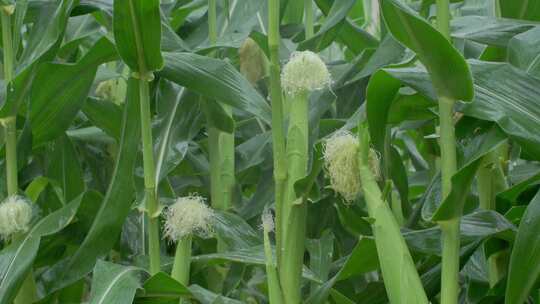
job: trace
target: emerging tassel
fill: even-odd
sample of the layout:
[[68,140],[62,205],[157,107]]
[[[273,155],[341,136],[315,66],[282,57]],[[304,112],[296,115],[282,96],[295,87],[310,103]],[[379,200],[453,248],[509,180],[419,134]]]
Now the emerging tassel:
[[281,78],[282,87],[289,95],[293,96],[300,93],[318,90],[330,85],[331,81],[331,76],[325,64],[317,54],[310,51],[293,52],[288,63],[284,66]]
[[23,233],[28,231],[32,216],[32,208],[28,201],[24,197],[15,195],[7,198],[0,204],[0,236],[5,239],[17,233]]
[[196,235],[205,238],[210,237],[213,233],[213,229],[214,211],[206,205],[204,198],[196,195],[190,195],[190,196],[178,198],[174,204],[168,207],[165,213],[166,220],[165,227],[165,236],[174,241],[178,241],[187,236]]

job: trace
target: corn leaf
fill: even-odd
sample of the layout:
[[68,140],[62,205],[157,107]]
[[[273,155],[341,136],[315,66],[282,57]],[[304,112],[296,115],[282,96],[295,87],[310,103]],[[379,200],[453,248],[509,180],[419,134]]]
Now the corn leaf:
[[163,67],[163,59],[161,53],[161,25],[159,0],[114,0],[113,24],[114,34],[117,49],[119,54],[132,71],[139,72],[145,72],[159,70]]
[[266,122],[270,122],[270,108],[264,99],[253,87],[232,65],[225,61],[189,53],[164,53],[165,65],[160,74],[167,79],[194,91],[210,99],[214,99],[234,107],[240,110],[248,112],[255,115]]
[[94,273],[91,293],[90,294],[90,304],[122,303],[132,303],[137,289],[141,287],[138,276],[142,271],[142,269],[135,267],[119,265],[99,260],[94,269]]
[[452,44],[440,33],[426,21],[409,8],[403,4],[394,0],[380,0],[382,14],[385,22],[389,30],[396,39],[417,54],[419,58],[428,70],[432,81],[439,95],[448,97],[456,100],[469,101],[473,98],[474,93],[473,89],[472,78],[469,68],[464,58]]
[[347,16],[356,1],[346,0],[339,0],[334,2],[330,10],[324,23],[312,38],[302,42],[299,46],[300,49],[308,49],[314,51],[319,51],[323,50],[330,45],[340,32],[342,26],[346,21]]
[[538,192],[529,204],[521,221],[514,246],[511,254],[509,272],[507,281],[505,301],[506,304],[516,304],[525,302],[540,274],[540,249],[537,244],[540,244],[540,210],[540,192]]
[[32,125],[33,145],[38,146],[61,135],[69,126],[85,102],[97,70],[98,65],[111,60],[116,57],[112,44],[105,38],[101,38],[94,46],[78,63],[74,64],[44,63],[37,70],[33,85],[31,89],[30,120]]
[[501,16],[508,18],[522,19],[527,20],[540,21],[540,3],[535,1],[525,0],[515,0],[511,1],[505,0],[507,1],[500,1],[501,11]]
[[134,197],[133,188],[133,172],[137,153],[133,153],[138,149],[140,131],[138,97],[138,81],[131,78],[128,84],[128,92],[124,109],[122,133],[114,174],[105,197],[88,233],[85,237],[83,242],[73,256],[55,265],[50,271],[53,279],[48,286],[50,290],[58,290],[82,278],[93,269],[96,259],[107,254],[114,245],[121,230],[124,221],[131,208],[132,201]]

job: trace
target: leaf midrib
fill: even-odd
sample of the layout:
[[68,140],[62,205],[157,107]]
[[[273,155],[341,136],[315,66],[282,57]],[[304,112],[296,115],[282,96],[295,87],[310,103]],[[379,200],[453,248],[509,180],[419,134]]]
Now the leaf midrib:
[[129,5],[129,9],[131,17],[131,21],[134,33],[135,43],[137,51],[137,56],[139,72],[140,73],[139,77],[143,77],[147,71],[144,59],[144,49],[142,43],[142,38],[139,30],[137,17],[135,13],[135,9],[134,7],[133,0],[128,0]]
[[[160,146],[159,152],[156,164],[156,184],[159,184],[159,180],[164,160],[166,148],[170,141],[169,135],[171,131],[171,127],[174,121],[175,114],[181,101],[181,98],[185,89],[184,90],[184,86],[179,93],[175,104],[168,119],[165,133],[163,137],[162,143]],[[157,187],[156,190],[157,192]]]
[[103,294],[103,295],[97,303],[98,304],[106,303],[102,301],[104,301],[109,293],[112,289],[112,288],[121,278],[123,276],[127,273],[131,271],[136,271],[137,269],[138,268],[130,267],[122,271],[118,274],[116,276],[109,285]]

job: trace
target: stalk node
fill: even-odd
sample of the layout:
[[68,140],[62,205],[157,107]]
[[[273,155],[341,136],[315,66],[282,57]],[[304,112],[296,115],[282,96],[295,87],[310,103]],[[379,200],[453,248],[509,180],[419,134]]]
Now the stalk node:
[[131,73],[131,77],[136,78],[134,79],[144,80],[148,82],[149,82],[153,81],[155,77],[154,76],[153,72],[149,71],[150,72],[140,72],[134,71]]
[[15,116],[9,116],[0,119],[0,123],[3,127],[7,129],[8,128],[13,128],[11,127],[15,124],[12,123],[15,121]]

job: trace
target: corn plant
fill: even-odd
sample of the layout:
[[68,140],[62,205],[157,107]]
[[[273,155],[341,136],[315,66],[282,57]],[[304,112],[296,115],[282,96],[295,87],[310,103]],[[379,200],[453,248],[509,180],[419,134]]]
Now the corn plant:
[[540,304],[540,105],[540,5],[534,0],[249,0],[0,0],[1,49],[0,140],[0,304],[60,303],[345,304],[355,303],[440,304],[475,303]]

